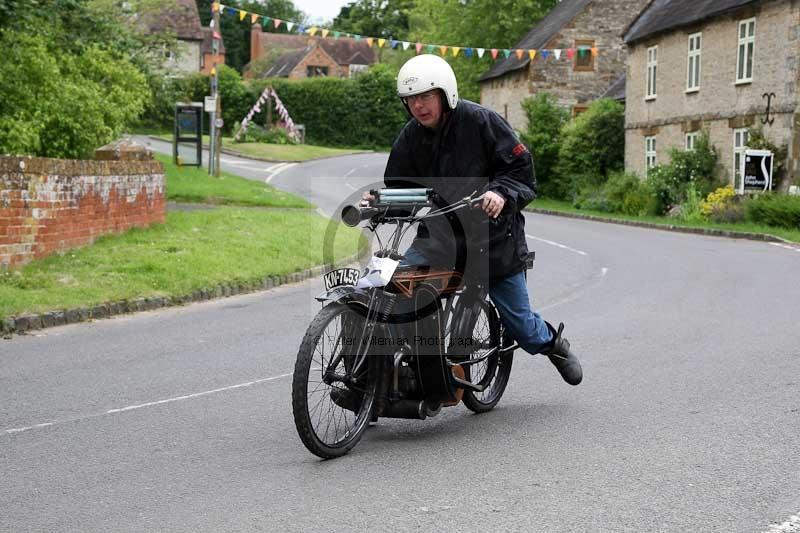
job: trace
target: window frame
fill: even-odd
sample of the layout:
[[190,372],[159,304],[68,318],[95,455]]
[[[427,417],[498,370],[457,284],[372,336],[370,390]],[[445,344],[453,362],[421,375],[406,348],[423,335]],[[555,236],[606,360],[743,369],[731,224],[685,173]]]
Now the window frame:
[[[741,164],[741,158],[743,158],[749,141],[749,128],[733,128],[733,162],[732,183],[736,191],[739,185],[737,180],[741,179],[739,172]],[[737,146],[738,145],[741,140],[741,145]],[[741,133],[741,137],[737,136]]]
[[687,132],[685,135],[685,140],[684,147],[685,151],[692,151],[695,149],[697,141],[700,135],[700,131],[694,131],[692,132]]
[[[326,65],[306,65],[306,77],[310,78],[315,77],[329,77],[329,67]],[[316,74],[314,69],[320,69],[321,74]],[[312,76],[312,72],[314,73]]]
[[[687,51],[687,74],[686,93],[692,93],[700,91],[700,82],[702,71],[702,32],[696,32],[688,36]],[[692,48],[693,43],[696,46]]]
[[650,169],[657,166],[657,136],[654,135],[650,136],[644,136],[645,146],[645,178],[648,174]]
[[[593,72],[595,69],[595,59],[592,51],[595,47],[595,40],[587,39],[575,39],[575,53],[573,59],[573,71],[580,72]],[[578,61],[580,57],[580,49],[587,49],[589,56],[589,65],[579,65]]]
[[658,49],[658,45],[654,45],[646,49],[647,58],[646,69],[646,85],[645,100],[655,100],[657,97],[657,83]]
[[[750,18],[738,21],[737,28],[737,56],[735,68],[735,84],[741,84],[752,83],[755,66],[755,61],[754,57],[755,49],[756,19],[755,16]],[[752,35],[748,34],[752,23]],[[745,35],[742,38],[742,30],[743,26]],[[747,73],[748,65],[750,72],[748,78]]]

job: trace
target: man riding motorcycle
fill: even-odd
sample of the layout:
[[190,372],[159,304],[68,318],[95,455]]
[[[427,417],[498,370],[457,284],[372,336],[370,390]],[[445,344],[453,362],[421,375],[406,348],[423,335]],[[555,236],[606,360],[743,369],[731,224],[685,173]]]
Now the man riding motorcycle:
[[[528,353],[547,355],[567,384],[578,385],[582,379],[581,365],[563,334],[563,323],[556,328],[531,309],[525,275],[528,251],[524,229],[525,219],[521,211],[535,196],[535,182],[532,157],[505,120],[496,112],[469,101],[459,100],[455,74],[447,62],[439,56],[424,54],[413,57],[400,69],[397,80],[397,93],[411,117],[394,143],[385,171],[386,187],[432,187],[446,204],[476,192],[485,196],[480,207],[458,221],[451,215],[420,223],[416,237],[406,253],[404,263],[412,265],[432,265],[476,271],[488,281],[490,296],[509,335]],[[365,191],[361,203],[368,204],[375,199]],[[491,221],[487,231],[485,223],[487,214]]]

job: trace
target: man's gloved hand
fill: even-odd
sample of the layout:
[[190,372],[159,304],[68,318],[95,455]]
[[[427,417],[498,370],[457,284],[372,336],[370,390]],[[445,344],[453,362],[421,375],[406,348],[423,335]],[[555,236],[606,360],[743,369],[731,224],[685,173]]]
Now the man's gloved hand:
[[491,191],[484,192],[484,198],[481,207],[488,216],[495,219],[499,216],[505,204],[505,198],[499,194]]
[[365,191],[362,193],[360,205],[362,207],[368,207],[372,205],[375,201],[376,199],[369,191]]

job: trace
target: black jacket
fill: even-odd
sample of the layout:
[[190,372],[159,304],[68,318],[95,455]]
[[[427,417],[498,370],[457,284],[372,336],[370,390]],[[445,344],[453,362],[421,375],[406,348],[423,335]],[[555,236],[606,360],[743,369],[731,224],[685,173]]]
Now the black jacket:
[[475,192],[495,191],[506,199],[505,207],[497,220],[492,220],[480,209],[464,209],[456,212],[458,216],[436,217],[420,224],[414,246],[426,255],[433,265],[462,269],[495,279],[502,279],[525,269],[525,258],[528,252],[524,227],[525,220],[520,210],[535,198],[535,181],[532,157],[505,120],[495,112],[469,101],[460,100],[455,110],[449,113],[444,125],[437,132],[426,128],[412,118],[403,129],[394,144],[385,171],[386,187],[431,187],[437,192],[444,206]]

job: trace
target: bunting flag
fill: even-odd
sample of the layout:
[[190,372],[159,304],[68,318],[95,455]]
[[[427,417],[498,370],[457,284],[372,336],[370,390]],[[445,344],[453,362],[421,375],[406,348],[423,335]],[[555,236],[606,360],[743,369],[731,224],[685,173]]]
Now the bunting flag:
[[299,142],[299,133],[287,110],[273,88],[268,86],[263,91],[257,101],[242,121],[238,130],[235,135],[235,140],[239,141],[241,137],[247,130],[254,116],[262,111],[261,105],[270,97],[274,100],[274,107],[284,123],[283,127],[287,132],[288,135]]
[[213,39],[217,40],[221,40],[221,35],[219,32],[215,31],[212,34]]
[[[585,57],[587,53],[594,57],[599,55],[599,47],[588,47],[557,49],[543,49],[539,50],[520,48],[515,49],[501,48],[477,48],[461,46],[439,45],[417,42],[401,41],[389,38],[365,36],[314,26],[307,28],[302,24],[291,21],[282,20],[224,5],[218,2],[212,2],[211,7],[212,14],[217,12],[233,16],[238,15],[241,22],[249,15],[252,25],[260,22],[265,31],[270,20],[276,30],[280,28],[281,24],[285,24],[288,32],[296,28],[298,33],[307,33],[311,36],[316,36],[318,32],[323,39],[331,36],[335,39],[345,36],[358,41],[364,38],[370,48],[375,44],[382,49],[388,42],[391,49],[396,49],[402,45],[402,50],[408,50],[413,44],[417,54],[421,54],[423,49],[428,53],[433,53],[437,48],[442,56],[447,56],[448,49],[455,58],[463,51],[463,55],[467,58],[476,57],[482,59],[488,49],[493,60],[497,60],[502,51],[502,58],[509,58],[513,52],[520,61],[527,54],[532,62],[538,54],[544,61],[551,56],[556,60],[560,60],[565,49],[567,59],[573,60],[577,51],[579,57]],[[221,39],[218,33],[214,33],[215,39]],[[209,26],[214,29],[213,20]]]

